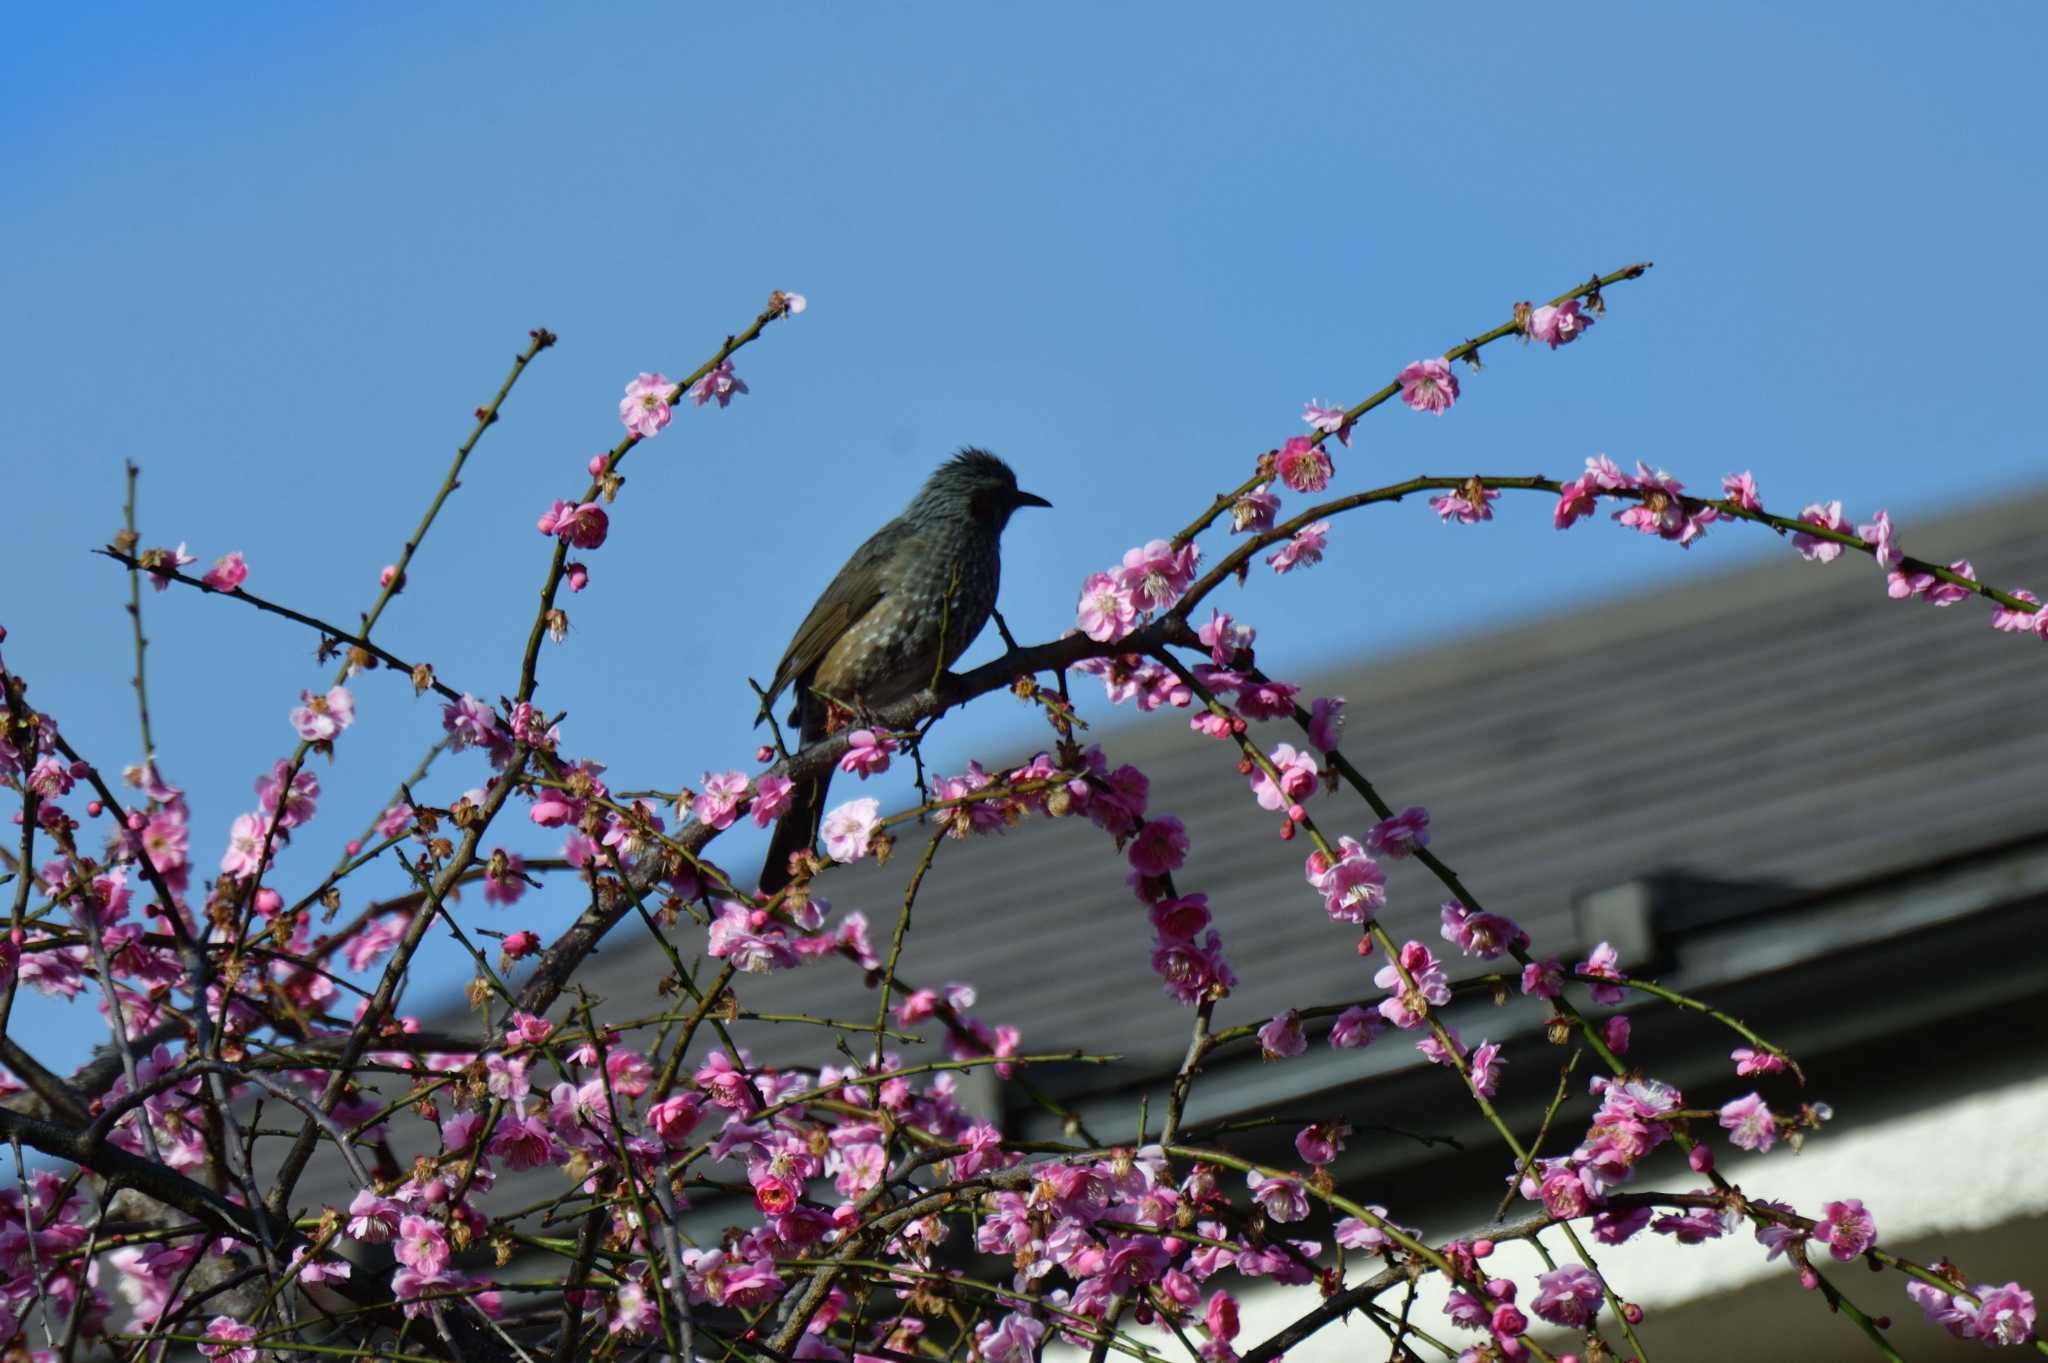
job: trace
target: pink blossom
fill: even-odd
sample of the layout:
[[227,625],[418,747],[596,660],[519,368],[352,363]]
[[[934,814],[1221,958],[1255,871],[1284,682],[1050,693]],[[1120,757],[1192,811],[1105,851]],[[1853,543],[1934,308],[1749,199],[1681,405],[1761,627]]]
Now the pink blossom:
[[[1592,1227],[1594,1238],[1603,1244],[1616,1245],[1624,1243],[1640,1232],[1648,1223],[1655,1210],[1649,1206],[1639,1206],[1617,1210],[1600,1212],[1593,1219]],[[1576,1176],[1571,1176],[1574,1183],[1578,1182]]]
[[1348,1123],[1339,1120],[1312,1124],[1304,1128],[1295,1135],[1294,1142],[1298,1155],[1307,1163],[1319,1166],[1331,1164],[1343,1149],[1347,1138],[1352,1132]]
[[256,1363],[260,1351],[250,1343],[258,1334],[254,1326],[240,1323],[227,1315],[212,1318],[198,1347],[200,1352],[216,1363]]
[[734,396],[747,394],[750,390],[746,384],[735,375],[730,358],[722,361],[704,376],[689,392],[694,404],[700,407],[713,400],[722,408],[727,407]]
[[1334,1230],[1337,1242],[1347,1248],[1375,1252],[1392,1249],[1400,1243],[1390,1232],[1398,1229],[1412,1236],[1416,1231],[1396,1226],[1390,1221],[1386,1207],[1376,1204],[1363,1204],[1363,1209],[1372,1214],[1374,1219],[1343,1217],[1335,1223]]
[[308,690],[301,693],[302,705],[291,711],[290,720],[295,730],[308,742],[328,742],[351,725],[354,717],[352,696],[344,687],[336,685],[321,697]]
[[317,774],[303,769],[293,774],[288,793],[284,787],[285,776],[290,764],[279,758],[270,774],[257,779],[255,786],[260,808],[265,812],[277,814],[279,827],[290,828],[302,825],[312,818],[321,789]]
[[1600,1277],[1582,1265],[1571,1264],[1537,1276],[1537,1293],[1530,1303],[1531,1310],[1550,1323],[1575,1329],[1583,1329],[1593,1321],[1603,1303],[1604,1297]]
[[[1806,1242],[1807,1232],[1794,1224],[1775,1223],[1760,1216],[1755,1218],[1755,1240],[1767,1249],[1766,1261],[1771,1261]],[[1788,1204],[1775,1200],[1758,1198],[1752,1201],[1752,1210],[1776,1212],[1788,1216],[1794,1215],[1794,1209]],[[1695,1150],[1706,1147],[1696,1145]]]
[[1261,483],[1250,491],[1238,497],[1232,505],[1232,533],[1255,533],[1271,529],[1275,523],[1280,502],[1278,495],[1270,492],[1270,483]]
[[1891,599],[1902,600],[1925,595],[1940,581],[1931,571],[1917,570],[1908,571],[1902,568],[1891,571],[1887,576],[1887,594]]
[[[1569,1161],[1545,1162],[1551,1166],[1538,1183],[1535,1194],[1551,1216],[1567,1219],[1582,1216],[1592,1205],[1585,1181]],[[1638,1222],[1634,1229],[1638,1231],[1647,1219],[1647,1208],[1642,1222]]]
[[201,579],[205,586],[215,591],[228,592],[238,589],[248,577],[248,570],[243,554],[239,551],[233,551],[217,560],[211,569]]
[[659,433],[671,421],[670,397],[677,385],[664,374],[643,372],[626,385],[619,409],[620,419],[628,430],[643,438],[650,438]]
[[[29,787],[45,800],[54,800],[68,793],[74,788],[75,780],[71,773],[70,765],[52,754],[41,758],[33,767],[28,779]],[[262,783],[259,778],[259,792]]]
[[1429,846],[1429,814],[1424,807],[1411,806],[1398,815],[1392,816],[1378,823],[1368,832],[1365,842],[1366,847],[1375,854],[1404,860],[1412,851]]
[[893,754],[899,750],[899,743],[891,733],[865,728],[852,730],[848,737],[849,745],[838,764],[840,771],[858,775],[862,779],[887,771]]
[[236,817],[231,827],[229,844],[221,859],[220,868],[224,874],[245,880],[260,871],[275,850],[275,843],[286,836],[281,830],[276,833],[267,852],[265,845],[271,827],[270,821],[265,815],[246,813]]
[[1270,1060],[1300,1056],[1306,1050],[1306,1040],[1297,1010],[1288,1009],[1260,1027],[1257,1033],[1260,1042],[1262,1058]]
[[568,1155],[541,1117],[504,1117],[484,1149],[505,1161],[507,1169],[540,1169]]
[[547,725],[544,713],[538,710],[529,702],[520,701],[514,704],[510,712],[509,725],[513,736],[536,751],[555,752],[560,737],[558,725]]
[[1208,896],[1204,894],[1185,894],[1179,898],[1163,898],[1146,910],[1148,916],[1161,941],[1192,941],[1208,924]]
[[1463,524],[1472,524],[1493,519],[1491,504],[1501,495],[1497,489],[1485,488],[1474,483],[1470,483],[1456,492],[1442,494],[1431,498],[1429,503],[1446,525],[1454,520]]
[[647,1110],[648,1125],[668,1148],[678,1150],[686,1148],[690,1134],[700,1120],[703,1096],[695,1093],[673,1095]]
[[1879,509],[1872,523],[1857,525],[1856,534],[1873,545],[1875,559],[1880,567],[1888,570],[1896,568],[1903,560],[1903,554],[1894,541],[1894,529],[1885,510]]
[[1113,575],[1098,572],[1089,576],[1084,585],[1077,613],[1077,625],[1086,636],[1099,642],[1113,642],[1129,633],[1136,619],[1137,607]]
[[458,1284],[451,1278],[441,1273],[429,1273],[404,1265],[390,1276],[389,1292],[407,1318],[417,1320],[431,1315],[436,1298],[455,1289]]
[[465,693],[458,700],[444,704],[442,711],[442,726],[446,734],[450,751],[461,751],[472,746],[495,750],[504,743],[495,711],[485,703]]
[[1430,1063],[1448,1068],[1457,1068],[1457,1061],[1467,1058],[1468,1052],[1456,1028],[1445,1027],[1441,1037],[1433,1032],[1418,1039],[1416,1049]]
[[332,1281],[346,1281],[352,1277],[352,1265],[345,1259],[334,1257],[310,1259],[308,1246],[300,1245],[294,1249],[290,1265],[298,1270],[298,1281],[314,1285]]
[[1319,492],[1326,489],[1333,472],[1333,465],[1327,452],[1308,437],[1296,436],[1288,439],[1276,454],[1275,469],[1282,483],[1295,492]]
[[361,971],[380,958],[401,940],[410,921],[409,916],[401,913],[393,913],[380,916],[350,939],[344,950],[344,958],[352,971]]
[[766,1166],[756,1166],[749,1174],[757,1210],[769,1215],[779,1215],[793,1209],[798,1204],[799,1190],[793,1181],[775,1174]]
[[1237,978],[1224,956],[1219,932],[1211,929],[1200,942],[1160,940],[1155,946],[1151,960],[1152,968],[1161,977],[1165,992],[1184,1006],[1193,1006],[1206,997],[1222,997],[1237,983]]
[[1483,1042],[1472,1053],[1469,1061],[1471,1086],[1479,1096],[1490,1099],[1495,1096],[1501,1069],[1506,1062],[1500,1055],[1500,1047],[1497,1043]]
[[1581,310],[1580,299],[1571,299],[1560,305],[1545,305],[1533,309],[1528,315],[1526,326],[1528,336],[1546,344],[1553,350],[1577,339],[1594,324],[1594,318]]
[[1203,1321],[1203,1328],[1212,1340],[1226,1345],[1237,1336],[1240,1330],[1240,1316],[1238,1303],[1232,1295],[1219,1289],[1212,1294],[1206,1306]]
[[738,816],[739,806],[747,799],[749,782],[745,775],[736,769],[722,774],[703,773],[703,790],[692,800],[692,812],[698,821],[720,831],[729,828]]
[[1615,513],[1613,518],[1622,525],[1689,547],[1692,541],[1705,533],[1705,528],[1719,518],[1719,513],[1711,507],[1704,508],[1696,514],[1689,511],[1683,496],[1683,484],[1662,470],[1651,470],[1639,460],[1633,485],[1642,494],[1641,500]]
[[487,869],[484,884],[484,902],[506,908],[517,902],[524,894],[528,887],[523,875],[525,865],[523,857],[516,853],[505,853],[503,859],[503,874]]
[[[1836,500],[1823,504],[1812,504],[1803,509],[1798,518],[1801,522],[1844,534],[1849,533],[1851,528],[1843,514],[1841,501]],[[1803,533],[1795,533],[1792,539],[1793,547],[1806,559],[1823,563],[1832,562],[1840,556],[1845,546],[1840,543]]]
[[786,930],[763,910],[757,910],[733,901],[724,901],[707,934],[707,950],[713,957],[725,960],[736,969],[750,974],[793,968],[800,963],[800,957],[788,940]]
[[655,814],[653,800],[640,798],[634,801],[631,817],[615,810],[604,810],[604,836],[601,843],[617,858],[632,860],[642,853],[664,828],[661,817]]
[[1629,1017],[1618,1014],[1607,1018],[1602,1026],[1602,1039],[1609,1049],[1617,1055],[1625,1053],[1629,1049],[1632,1027]]
[[835,862],[845,863],[860,860],[866,855],[870,841],[879,826],[879,799],[861,798],[839,805],[826,815],[821,830],[828,853]]
[[1310,1241],[1291,1241],[1292,1255],[1276,1243],[1242,1249],[1237,1253],[1234,1267],[1245,1277],[1268,1277],[1281,1286],[1301,1286],[1314,1280],[1314,1271],[1304,1261],[1311,1263],[1321,1251],[1320,1243]]
[[1283,1223],[1304,1220],[1309,1214],[1309,1201],[1299,1179],[1287,1174],[1266,1175],[1255,1169],[1247,1173],[1247,1182],[1254,1200],[1258,1202],[1270,1219]]
[[1829,1246],[1832,1257],[1839,1261],[1849,1261],[1857,1258],[1875,1244],[1877,1235],[1874,1218],[1858,1198],[1824,1203],[1824,1216],[1813,1228],[1813,1238]]
[[786,777],[770,773],[761,776],[755,780],[755,796],[750,809],[750,815],[758,827],[767,828],[793,806],[794,782]]
[[1242,711],[1248,718],[1261,720],[1293,718],[1299,686],[1281,681],[1268,680],[1256,683],[1246,682],[1240,687],[1239,704]]
[[439,1222],[425,1217],[409,1214],[402,1217],[395,1245],[397,1261],[428,1275],[437,1274],[446,1265],[450,1252],[445,1229]]
[[1184,824],[1176,816],[1164,815],[1149,819],[1130,842],[1128,857],[1133,869],[1142,876],[1161,876],[1180,868],[1185,862],[1190,843]]
[[1198,546],[1191,542],[1177,550],[1166,540],[1155,539],[1140,547],[1134,547],[1126,551],[1116,575],[1118,588],[1138,611],[1166,608],[1173,603],[1193,580],[1200,554]]
[[1669,1214],[1657,1217],[1650,1223],[1653,1233],[1671,1236],[1683,1245],[1695,1245],[1724,1236],[1729,1228],[1727,1215],[1715,1208],[1709,1207],[1682,1214]]
[[554,536],[579,549],[595,549],[603,544],[608,534],[608,515],[597,502],[575,503],[556,499],[549,510],[538,519],[537,526],[541,533]]
[[2040,609],[2040,600],[2031,591],[2019,590],[2010,594],[2036,608],[2030,611],[1998,604],[1993,613],[1991,621],[1993,628],[2005,632],[2031,632],[2048,641],[2048,610]]
[[643,1337],[655,1333],[659,1325],[659,1308],[646,1289],[637,1282],[628,1280],[616,1289],[606,1323],[607,1334],[615,1336]]
[[536,933],[526,930],[520,930],[509,934],[502,940],[502,955],[509,960],[517,960],[533,954],[539,949],[540,943]]
[[144,551],[140,561],[149,569],[152,585],[156,591],[161,592],[167,589],[173,579],[172,575],[176,570],[196,561],[196,557],[187,552],[187,545],[181,541],[175,550],[156,549]]
[[[1411,1029],[1422,1024],[1429,1006],[1442,1006],[1450,1001],[1449,982],[1437,960],[1422,943],[1410,940],[1400,948],[1398,967],[1391,962],[1375,973],[1375,984],[1392,995],[1380,1003],[1379,1012],[1389,1022],[1402,1029]],[[1413,985],[1402,979],[1404,968]]]
[[1233,617],[1212,607],[1209,620],[1196,629],[1198,640],[1209,649],[1212,663],[1218,668],[1231,668],[1240,654],[1249,652],[1256,638],[1256,630],[1251,626],[1234,623]]
[[1315,792],[1319,776],[1319,768],[1313,756],[1296,750],[1291,744],[1281,743],[1270,753],[1270,760],[1277,773],[1277,780],[1260,768],[1255,768],[1250,778],[1251,789],[1261,807],[1270,811],[1290,810]]
[[380,569],[379,578],[380,586],[395,595],[403,590],[405,585],[405,577],[396,564],[389,564]]
[[1905,1285],[1906,1292],[1921,1308],[1928,1321],[1942,1327],[1958,1337],[1969,1338],[1974,1336],[1974,1313],[1968,1304],[1957,1300],[1952,1294],[1921,1280],[1909,1279]]
[[1398,375],[1402,401],[1415,410],[1437,414],[1449,410],[1459,396],[1459,383],[1448,361],[1441,358],[1430,358],[1409,363]]
[[1598,489],[1591,477],[1584,477],[1561,485],[1559,500],[1554,509],[1553,516],[1555,529],[1566,530],[1581,518],[1591,515],[1597,507]]
[[1337,1018],[1329,1035],[1329,1046],[1340,1049],[1363,1048],[1375,1038],[1384,1025],[1379,1014],[1355,1005],[1346,1008]]
[[1266,556],[1265,560],[1278,574],[1284,574],[1298,567],[1310,567],[1322,560],[1330,525],[1329,520],[1320,520],[1296,532],[1286,545]]
[[1458,947],[1462,954],[1488,960],[1515,949],[1526,949],[1529,943],[1528,934],[1510,919],[1488,912],[1474,912],[1460,901],[1446,901],[1441,907],[1441,937]]
[[352,1238],[370,1244],[384,1244],[398,1232],[401,1212],[399,1204],[366,1188],[357,1193],[348,1208],[347,1234]]
[[1610,457],[1603,453],[1585,459],[1585,468],[1580,481],[1590,487],[1603,491],[1616,491],[1634,488],[1636,481]]
[[1016,1312],[1005,1313],[1000,1323],[992,1326],[985,1320],[976,1326],[977,1354],[986,1363],[1034,1363],[1038,1356],[1038,1344],[1046,1332],[1044,1323]]
[[1972,1316],[1968,1338],[1974,1338],[1987,1345],[2009,1347],[2022,1345],[2033,1339],[2037,1317],[2035,1298],[2015,1281],[2001,1286],[1980,1285],[1974,1289],[1981,1303]]
[[1554,960],[1534,960],[1522,968],[1522,993],[1543,999],[1555,999],[1565,992],[1565,966]]
[[1730,1140],[1736,1146],[1761,1153],[1769,1150],[1777,1139],[1777,1126],[1774,1117],[1759,1095],[1754,1092],[1723,1105],[1719,1113],[1719,1125],[1730,1132]]
[[554,1032],[554,1024],[533,1014],[522,1012],[514,1012],[509,1019],[510,1024],[505,1033],[506,1044],[511,1047],[535,1047],[546,1041]]
[[1755,513],[1763,512],[1760,497],[1752,472],[1746,471],[1740,474],[1732,474],[1724,476],[1721,484],[1726,497],[1742,509]]
[[1731,1051],[1731,1057],[1736,1063],[1736,1075],[1741,1076],[1782,1072],[1787,1066],[1783,1058],[1773,1053],[1742,1047]]
[[1310,721],[1307,730],[1308,739],[1313,746],[1326,753],[1334,753],[1338,748],[1344,721],[1343,710],[1347,701],[1342,697],[1319,697],[1312,700]]
[[[1587,959],[1576,967],[1576,975],[1604,981],[1622,978],[1617,966],[1618,952],[1609,943],[1602,941],[1594,948]],[[1594,983],[1590,990],[1591,997],[1598,1004],[1610,1006],[1620,1003],[1625,996],[1624,988],[1616,984]]]
[[[1969,599],[1974,593],[1971,588],[1955,583],[1938,580],[1927,588],[1924,595],[1929,604],[1944,607]],[[1976,571],[1968,559],[1953,561],[1949,566],[1949,572],[1966,579],[1975,580]]]
[[953,1173],[956,1178],[969,1178],[981,1172],[1002,1166],[1001,1133],[991,1123],[979,1122],[969,1127],[959,1139],[966,1149],[953,1160]]
[[1376,915],[1386,901],[1384,871],[1357,841],[1345,835],[1338,843],[1339,860],[1332,865],[1319,849],[1308,858],[1306,874],[1310,884],[1324,896],[1326,911],[1333,920],[1361,923]]
[[1318,398],[1304,404],[1303,420],[1313,429],[1335,438],[1347,448],[1350,443],[1351,422],[1344,407],[1322,407]]
[[[1478,1330],[1489,1328],[1491,1316],[1491,1298],[1479,1296],[1461,1287],[1448,1294],[1444,1309],[1453,1324],[1465,1329]],[[1513,1283],[1506,1283],[1507,1287],[1511,1288]]]
[[[544,788],[535,792],[529,814],[531,821],[540,827],[560,827],[578,823],[584,815],[586,802],[558,789]],[[576,833],[572,833],[566,846],[580,846],[580,857],[586,859],[594,845]],[[576,864],[581,867],[583,860],[578,860]]]

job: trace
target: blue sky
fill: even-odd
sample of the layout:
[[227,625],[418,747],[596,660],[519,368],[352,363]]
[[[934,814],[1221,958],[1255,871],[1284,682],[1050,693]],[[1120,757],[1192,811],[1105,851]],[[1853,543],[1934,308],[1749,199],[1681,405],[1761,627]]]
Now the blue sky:
[[[1972,547],[1913,543],[1911,526],[1934,508],[2042,479],[2035,327],[2044,297],[2036,65],[2048,24],[2038,6],[1970,6],[1932,24],[1924,7],[1598,6],[1136,6],[501,6],[17,6],[0,43],[7,213],[0,215],[0,459],[12,497],[0,607],[7,657],[81,748],[109,769],[137,756],[121,572],[88,552],[118,526],[123,459],[142,464],[144,541],[248,554],[252,588],[337,620],[356,616],[530,326],[560,333],[505,407],[378,637],[482,695],[508,691],[549,550],[531,523],[619,433],[614,404],[636,370],[688,371],[776,287],[804,291],[812,308],[739,358],[753,393],[727,410],[687,411],[635,460],[567,644],[544,655],[542,700],[569,711],[568,748],[611,762],[620,785],[674,785],[750,759],[750,691],[837,564],[958,444],[990,446],[1057,507],[1020,516],[1007,541],[1004,613],[1027,639],[1066,629],[1080,579],[1133,543],[1168,532],[1298,424],[1305,398],[1357,401],[1392,373],[1602,269],[1656,260],[1584,342],[1556,354],[1502,345],[1447,418],[1381,410],[1337,463],[1344,490],[1428,472],[1570,472],[1595,451],[1665,466],[1697,487],[1750,467],[1774,508],[1839,495],[1857,516],[1887,505],[1915,551],[1948,558]],[[1604,527],[1554,535],[1540,499],[1507,499],[1494,526],[1445,530],[1419,502],[1357,517],[1313,574],[1253,583],[1238,606],[1281,674],[1785,551],[1768,535],[1723,527],[1688,554]],[[165,771],[192,792],[199,863],[211,867],[255,776],[291,749],[290,704],[327,674],[294,627],[182,590],[148,599],[152,694]],[[437,709],[379,674],[356,682],[359,722],[321,773],[327,801],[278,868],[288,890],[322,872],[437,730]],[[933,747],[941,766],[1013,750],[1021,720],[999,697],[947,722]],[[574,910],[559,891],[485,924],[552,930]],[[473,758],[444,764],[429,787],[444,797],[482,779]],[[47,1058],[81,1058],[95,1024],[81,1010]],[[65,1016],[25,996],[17,1027]],[[420,980],[462,973],[436,954]]]

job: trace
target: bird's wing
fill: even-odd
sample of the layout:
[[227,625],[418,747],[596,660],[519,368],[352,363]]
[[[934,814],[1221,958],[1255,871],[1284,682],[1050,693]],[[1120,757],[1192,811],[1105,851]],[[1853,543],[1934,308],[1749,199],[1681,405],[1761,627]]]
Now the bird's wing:
[[819,598],[791,640],[764,697],[763,714],[785,688],[817,666],[834,644],[881,599],[885,588],[885,568],[906,537],[902,528],[892,521],[857,549]]

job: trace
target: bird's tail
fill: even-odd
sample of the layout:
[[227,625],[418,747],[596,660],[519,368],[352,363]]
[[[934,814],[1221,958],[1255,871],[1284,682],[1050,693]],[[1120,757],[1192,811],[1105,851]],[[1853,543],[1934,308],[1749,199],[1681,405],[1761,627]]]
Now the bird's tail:
[[823,812],[830,776],[830,768],[822,775],[796,784],[792,791],[792,806],[775,825],[759,879],[760,893],[771,895],[781,890],[792,878],[788,862],[793,853],[810,849],[813,845]]
[[[772,896],[792,880],[788,864],[792,854],[812,848],[818,832],[832,770],[829,766],[820,776],[797,783],[792,790],[792,805],[775,826],[759,879],[761,894]],[[823,739],[826,727],[825,705],[804,689],[805,683],[800,680],[797,705],[790,722],[797,728],[803,747]]]

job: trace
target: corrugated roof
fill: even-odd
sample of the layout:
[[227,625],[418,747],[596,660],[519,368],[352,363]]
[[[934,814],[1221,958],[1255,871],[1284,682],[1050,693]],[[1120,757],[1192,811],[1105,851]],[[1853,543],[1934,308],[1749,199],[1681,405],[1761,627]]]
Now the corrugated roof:
[[[1989,629],[1982,601],[1945,609],[1888,600],[1880,573],[1862,556],[1813,565],[1785,550],[1782,559],[1522,622],[1318,677],[1309,692],[1350,697],[1344,750],[1395,806],[1427,805],[1438,851],[1490,909],[1514,916],[1551,955],[1583,949],[1573,905],[1583,892],[1670,870],[1734,884],[1735,899],[1763,906],[2048,831],[2048,649]],[[1152,935],[1107,838],[1084,821],[1032,819],[1005,835],[945,846],[921,893],[900,973],[920,985],[965,979],[978,987],[980,1016],[1021,1026],[1030,1051],[1111,1045],[1129,1057],[1128,1073],[1171,1069],[1187,1046],[1188,1012],[1164,996],[1148,964]],[[1134,761],[1152,776],[1152,812],[1179,814],[1194,840],[1180,889],[1206,893],[1242,984],[1219,1012],[1219,1023],[1259,1020],[1287,1006],[1372,992],[1346,930],[1330,924],[1300,876],[1304,842],[1280,843],[1274,819],[1251,802],[1229,747],[1191,734],[1177,712],[1096,730],[1113,762]],[[2035,494],[1912,527],[1916,549],[1967,554],[1998,585],[2048,585],[2048,494]],[[830,962],[779,976],[741,978],[745,1007],[871,1018],[876,1000],[857,972]],[[616,1018],[649,1004],[663,965],[631,921],[621,924],[582,978]],[[864,909],[884,945],[916,857],[834,873],[822,886],[840,910]],[[1390,866],[1389,930],[1436,943],[1441,888],[1412,862]],[[829,1032],[740,1027],[762,1061],[830,1060]],[[1312,802],[1326,831],[1363,833],[1371,813],[1349,794]],[[1265,724],[1261,742],[1300,741],[1292,725]],[[677,934],[686,958],[702,946],[698,931]]]

